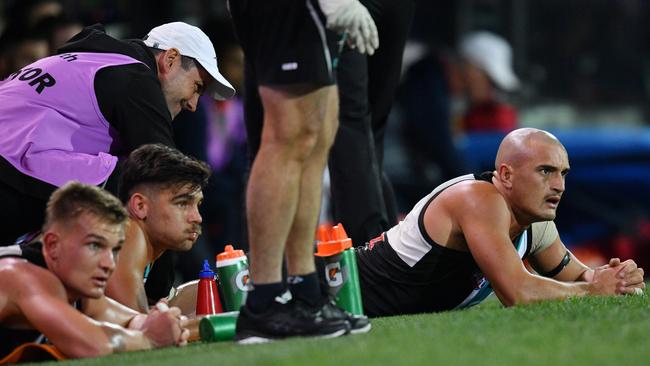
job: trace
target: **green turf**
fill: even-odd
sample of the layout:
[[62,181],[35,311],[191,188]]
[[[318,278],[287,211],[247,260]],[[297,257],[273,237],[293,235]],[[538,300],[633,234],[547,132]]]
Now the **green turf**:
[[231,342],[206,344],[194,344],[187,347],[124,354],[100,358],[66,362],[65,365],[151,365],[200,366],[301,365],[442,365],[617,365],[650,365],[650,298],[645,295],[610,298],[591,298],[573,299],[562,302],[547,302],[512,308],[504,308],[496,301],[490,301],[469,310],[432,314],[373,319],[373,331],[368,334],[349,336],[328,340],[293,339],[263,345],[239,346]]

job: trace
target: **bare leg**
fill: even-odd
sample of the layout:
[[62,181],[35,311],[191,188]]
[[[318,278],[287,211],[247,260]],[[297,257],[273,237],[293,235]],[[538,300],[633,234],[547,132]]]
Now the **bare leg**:
[[[260,149],[253,165],[247,191],[247,212],[249,228],[250,252],[250,268],[252,280],[257,284],[277,283],[281,281],[281,265],[285,246],[291,229],[300,234],[292,234],[292,241],[302,240],[302,245],[311,249],[319,203],[310,203],[307,210],[313,210],[313,217],[303,213],[299,202],[302,198],[301,189],[305,172],[315,170],[307,165],[312,162],[311,155],[320,141],[319,135],[323,129],[324,121],[332,104],[330,97],[337,89],[333,86],[315,89],[304,86],[278,87],[261,86],[259,90],[264,107],[264,125]],[[292,229],[300,206],[300,220],[311,221],[307,226],[298,225],[296,229]],[[304,258],[307,251],[291,257]],[[313,269],[313,259],[310,251],[309,257],[310,265]],[[320,195],[320,182],[317,187],[318,202]],[[306,182],[313,184],[313,178],[309,177]],[[308,236],[306,241],[301,239]]]
[[323,117],[323,125],[316,144],[311,154],[307,159],[300,184],[300,194],[298,206],[287,242],[286,252],[288,271],[288,275],[302,275],[315,271],[313,243],[319,215],[321,199],[323,172],[327,163],[329,151],[337,131],[338,121],[338,92],[335,86],[329,88],[329,92],[326,98],[326,109]]

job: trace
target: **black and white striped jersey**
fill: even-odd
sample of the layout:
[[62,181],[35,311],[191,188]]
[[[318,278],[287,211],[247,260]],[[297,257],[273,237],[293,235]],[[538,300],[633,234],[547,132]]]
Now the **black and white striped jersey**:
[[[423,221],[424,213],[429,204],[444,190],[460,182],[471,180],[482,180],[490,182],[491,173],[478,175],[470,174],[455,178],[442,184],[418,202],[404,220],[365,246],[356,249],[364,309],[369,316],[379,316],[440,311],[470,307],[479,303],[492,293],[490,285],[473,258],[471,253],[447,248],[435,243],[425,231]],[[533,224],[513,240],[513,244],[522,259],[549,246],[557,237],[557,230],[552,220]]]

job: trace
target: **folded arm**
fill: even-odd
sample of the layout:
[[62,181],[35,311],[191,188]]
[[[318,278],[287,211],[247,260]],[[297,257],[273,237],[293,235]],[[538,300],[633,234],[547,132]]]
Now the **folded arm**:
[[96,320],[111,324],[115,324],[128,329],[142,331],[150,342],[152,347],[160,347],[172,345],[183,345],[187,342],[190,331],[188,328],[188,321],[187,317],[181,315],[181,311],[176,307],[170,307],[164,302],[160,302],[147,314],[137,312],[105,296],[98,299],[91,299],[84,301],[83,311],[87,315]]
[[594,273],[592,282],[564,282],[532,274],[525,268],[511,241],[510,234],[511,215],[507,204],[499,193],[482,185],[477,185],[470,188],[473,192],[466,192],[453,209],[453,213],[462,231],[470,251],[485,276],[490,282],[497,296],[504,305],[508,306],[552,299],[561,299],[573,296],[583,296],[591,294],[610,295],[617,294],[622,281],[617,278],[615,269],[611,268],[600,269]]
[[65,290],[58,280],[51,273],[44,271],[36,277],[31,273],[23,273],[19,275],[21,281],[13,283],[28,283],[29,285],[11,293],[10,301],[14,303],[32,327],[43,333],[59,350],[67,356],[73,358],[97,356],[126,351],[148,349],[152,347],[150,340],[140,331],[132,330],[113,324],[92,319],[71,306],[66,300]]
[[[627,260],[622,262],[617,258],[610,259],[609,263],[596,269],[592,269],[585,265],[568,250],[558,236],[550,246],[539,253],[537,253],[530,258],[530,263],[536,271],[543,274],[548,272],[552,272],[552,278],[559,281],[566,282],[593,282],[597,271],[610,268],[615,270],[620,283],[616,293],[623,294],[635,294],[635,288],[644,289],[645,285],[643,281],[644,272],[642,268],[638,268],[636,264],[633,260]],[[566,265],[562,265],[563,259],[567,254],[569,260]]]

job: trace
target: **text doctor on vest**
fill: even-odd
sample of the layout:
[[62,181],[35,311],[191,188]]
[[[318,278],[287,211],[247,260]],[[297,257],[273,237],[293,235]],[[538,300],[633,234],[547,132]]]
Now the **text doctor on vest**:
[[235,93],[231,85],[219,72],[215,52],[211,40],[198,28],[179,21],[155,27],[143,40],[118,40],[107,35],[101,25],[87,27],[58,50],[58,54],[35,62],[16,71],[0,83],[0,201],[4,203],[0,215],[0,245],[9,245],[22,235],[39,229],[43,222],[44,205],[52,191],[71,180],[102,186],[112,190],[118,159],[145,143],[160,143],[174,147],[171,122],[182,109],[194,111],[200,95],[206,93],[220,100],[229,98]]

